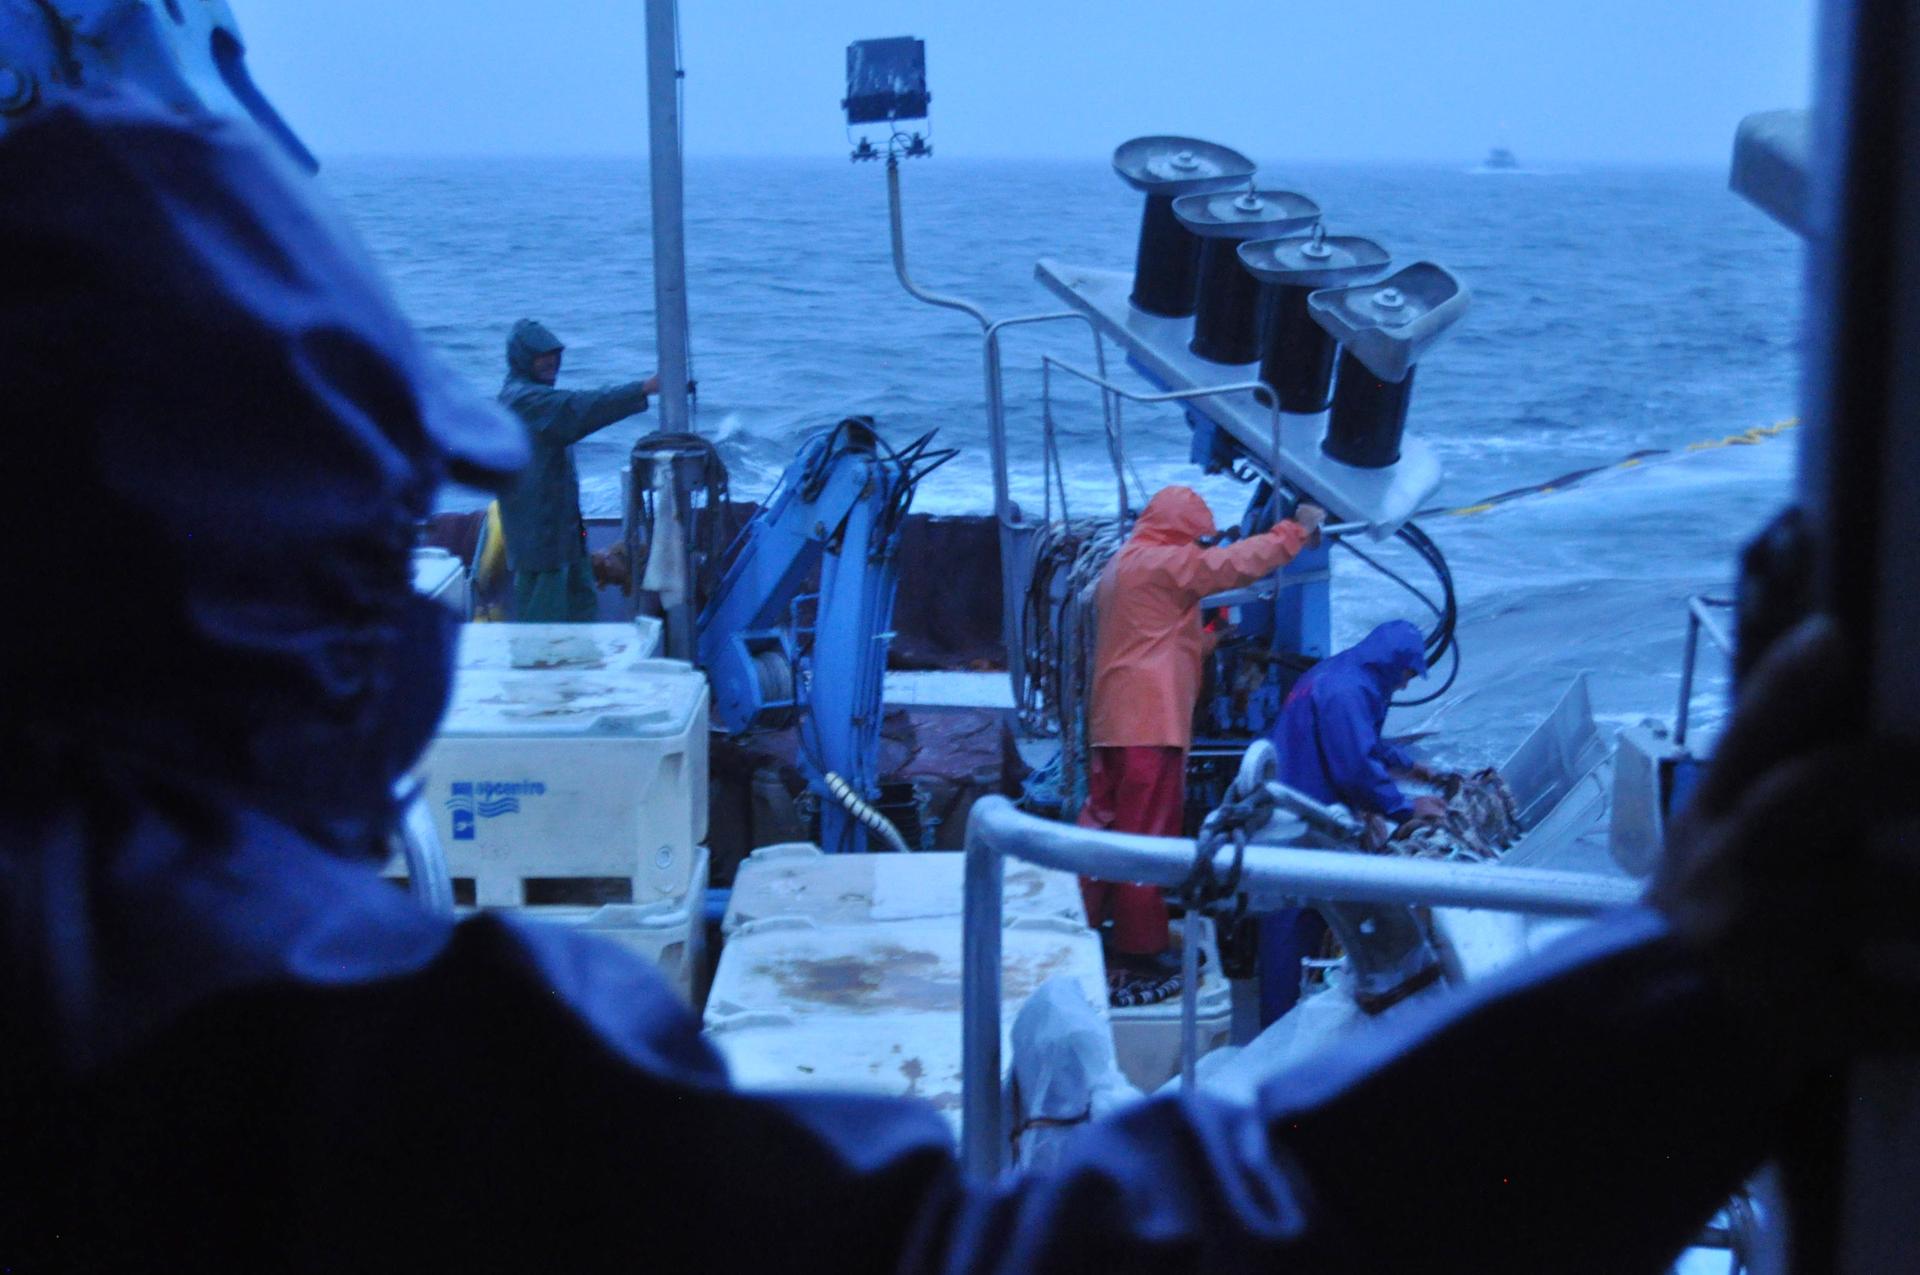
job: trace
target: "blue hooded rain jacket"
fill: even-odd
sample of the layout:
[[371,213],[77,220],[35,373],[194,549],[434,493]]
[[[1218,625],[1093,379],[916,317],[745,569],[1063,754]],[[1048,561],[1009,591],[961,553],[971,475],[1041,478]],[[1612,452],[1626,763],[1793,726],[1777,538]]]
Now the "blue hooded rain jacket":
[[1413,806],[1388,772],[1412,767],[1413,758],[1380,736],[1391,700],[1409,672],[1419,677],[1427,671],[1422,635],[1411,622],[1396,620],[1379,625],[1356,645],[1327,659],[1304,675],[1289,694],[1271,737],[1278,753],[1281,781],[1318,801],[1343,804],[1360,815],[1379,814],[1396,821],[1409,817]]

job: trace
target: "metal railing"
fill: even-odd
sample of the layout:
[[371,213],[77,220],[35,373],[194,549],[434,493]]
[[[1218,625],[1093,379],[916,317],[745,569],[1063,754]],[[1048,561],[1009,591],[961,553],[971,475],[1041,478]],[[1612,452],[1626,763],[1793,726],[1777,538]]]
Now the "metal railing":
[[[1195,867],[1196,842],[1083,829],[1026,815],[1004,797],[988,796],[972,807],[966,837],[963,961],[963,1156],[969,1171],[992,1176],[1005,1165],[1001,1097],[1003,867],[1006,857],[1091,877],[1175,888],[1189,880]],[[1239,884],[1254,911],[1268,911],[1305,900],[1481,908],[1542,915],[1590,916],[1635,902],[1641,883],[1589,874],[1254,844],[1246,848]]]
[[409,891],[427,910],[443,916],[452,916],[456,909],[450,872],[433,814],[425,799],[425,785],[409,776],[395,785],[396,801],[400,814],[391,836],[398,842],[407,868]]
[[[1282,418],[1277,393],[1261,380],[1240,381],[1217,385],[1153,393],[1142,393],[1125,388],[1107,379],[1103,363],[1098,375],[1050,356],[1043,356],[1043,369],[1053,367],[1094,385],[1115,398],[1147,404],[1188,401],[1238,393],[1254,393],[1269,411],[1271,421],[1270,454],[1266,461],[1277,482],[1281,470],[1282,438]],[[1116,436],[1112,441],[1116,454],[1116,466],[1124,466],[1125,459],[1123,443]]]
[[[1107,370],[1103,339],[1092,317],[1077,311],[1060,311],[1017,316],[991,323],[986,327],[984,355],[988,382],[989,437],[996,473],[996,499],[1009,492],[1009,449],[1007,445],[999,336],[1003,329],[1015,326],[1060,321],[1079,321],[1088,325],[1097,365],[1103,378]],[[1124,522],[1129,509],[1123,467],[1124,449],[1121,439],[1121,413],[1115,396],[1103,390],[1101,397],[1103,426],[1118,485],[1118,517]],[[1010,494],[996,513],[1006,526],[1024,530],[1026,523],[1010,518]],[[1043,403],[1046,399],[1045,383],[1046,367],[1043,359]]]
[[1730,609],[1736,604],[1733,600],[1705,595],[1694,595],[1688,598],[1688,623],[1675,723],[1674,738],[1676,746],[1684,746],[1687,738],[1700,635],[1703,631],[1716,648],[1730,657],[1734,654],[1734,640],[1712,616],[1710,611]]

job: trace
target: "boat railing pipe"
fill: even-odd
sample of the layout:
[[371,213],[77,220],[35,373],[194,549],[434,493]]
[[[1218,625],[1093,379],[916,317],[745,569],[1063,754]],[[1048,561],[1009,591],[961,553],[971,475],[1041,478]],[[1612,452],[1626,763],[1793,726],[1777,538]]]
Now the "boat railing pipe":
[[892,257],[896,274],[903,288],[916,299],[937,307],[952,309],[968,314],[985,329],[992,321],[980,307],[963,299],[937,294],[923,289],[912,280],[906,265],[898,156],[888,155],[887,169]]
[[[1003,634],[1014,703],[1025,702],[1025,662],[1016,654],[1025,649],[1024,608],[1016,601],[1024,592],[1019,551],[1021,537],[1032,532],[1032,526],[1016,516],[1010,494],[1010,460],[1006,429],[1000,334],[1005,328],[1058,321],[1079,321],[1088,325],[1097,367],[1106,374],[1104,343],[1094,319],[1075,310],[1014,316],[987,324],[983,334],[983,357],[989,440],[1002,569]],[[1111,455],[1123,451],[1120,441],[1121,415],[1118,400],[1102,392],[1103,421]],[[1123,526],[1127,515],[1126,490],[1122,480],[1119,496],[1120,515]]]
[[[1115,430],[1112,413],[1106,415],[1106,437],[1109,456],[1116,480],[1116,524],[1124,534],[1130,522],[1130,504],[1126,478],[1124,443]],[[1042,360],[1042,392],[1043,414],[1049,422],[1052,418],[1052,361]],[[1101,395],[1103,404],[1111,402],[1113,396],[1103,388]],[[1063,488],[1063,510],[1065,501]]]
[[[996,494],[1008,488],[1010,456],[1005,433],[1004,402],[999,333],[1009,327],[1059,321],[1080,321],[1088,327],[1100,376],[1108,375],[1103,340],[1093,317],[1074,310],[1017,316],[989,323],[985,332],[985,359],[989,413],[989,440],[996,471]],[[1101,395],[1103,427],[1117,475],[1122,473],[1124,450],[1120,405],[1113,394],[1103,389]],[[1004,505],[995,512],[1005,526],[1015,530],[1025,529],[1025,524],[1012,516],[1010,507]],[[1120,479],[1119,518],[1124,525],[1129,513],[1124,478]],[[1043,359],[1043,405],[1050,405],[1046,365]]]
[[[1003,865],[1006,857],[1080,875],[1176,888],[1191,879],[1196,852],[1194,840],[1095,831],[1026,815],[1004,797],[988,796],[971,808],[966,839],[963,964],[963,1158],[970,1172],[991,1176],[1004,1168],[1006,1147],[1001,1104]],[[1639,896],[1641,883],[1591,874],[1476,863],[1460,863],[1256,844],[1246,848],[1239,884],[1255,912],[1312,900],[1474,908],[1544,915],[1591,916],[1633,903]]]
[[416,779],[403,779],[395,788],[396,803],[400,813],[394,832],[399,841],[407,871],[409,892],[428,911],[444,916],[455,915],[455,900],[450,871],[432,811],[424,798],[425,786]]
[[[1271,422],[1270,455],[1267,459],[1271,474],[1276,477],[1281,473],[1281,414],[1277,393],[1263,381],[1254,380],[1154,393],[1143,393],[1125,388],[1107,379],[1104,367],[1096,374],[1046,355],[1045,362],[1071,375],[1095,385],[1116,398],[1147,404],[1188,401],[1237,393],[1252,393],[1269,410]],[[1123,450],[1120,459],[1124,462]]]
[[1684,746],[1687,738],[1699,640],[1703,632],[1717,649],[1730,657],[1734,651],[1733,639],[1712,615],[1712,611],[1728,609],[1734,606],[1734,600],[1695,594],[1688,599],[1688,622],[1675,723],[1674,738],[1676,746]]
[[[1036,313],[993,321],[980,306],[963,299],[927,291],[912,279],[906,259],[898,158],[890,157],[887,166],[892,259],[896,275],[906,293],[923,303],[965,313],[981,325],[984,341],[984,364],[990,447],[993,452],[996,514],[1002,525],[1017,530],[1024,529],[1010,513],[1007,444],[1005,434],[1003,382],[999,340],[1000,332],[1012,326],[1071,320],[1086,323],[1092,337],[1096,363],[1104,380],[1106,369],[1103,340],[1092,317],[1076,311]],[[1103,393],[1103,410],[1109,439],[1115,438],[1119,427],[1111,398]]]

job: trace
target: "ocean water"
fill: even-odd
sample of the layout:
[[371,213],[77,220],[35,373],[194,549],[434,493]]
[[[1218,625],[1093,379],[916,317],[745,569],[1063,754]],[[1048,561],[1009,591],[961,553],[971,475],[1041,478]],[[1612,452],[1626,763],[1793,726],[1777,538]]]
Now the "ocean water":
[[[1794,415],[1801,255],[1797,241],[1726,191],[1723,172],[1707,169],[1606,169],[1500,174],[1453,168],[1268,165],[1262,180],[1312,194],[1333,230],[1377,237],[1403,262],[1426,256],[1459,272],[1474,290],[1473,312],[1423,363],[1408,428],[1431,442],[1447,470],[1440,500],[1457,504],[1648,448],[1679,449]],[[935,429],[963,454],[924,485],[917,508],[957,514],[990,508],[979,341],[971,320],[909,299],[890,270],[883,169],[827,160],[692,160],[685,205],[698,428],[719,438],[740,495],[763,494],[806,432],[851,413],[870,413],[897,440]],[[1582,671],[1608,724],[1673,713],[1687,594],[1725,589],[1738,545],[1791,490],[1795,445],[1792,433],[1760,446],[1708,450],[1479,516],[1427,522],[1456,571],[1465,664],[1457,685],[1432,707],[1404,712],[1396,727],[1437,727],[1433,748],[1447,761],[1498,760]],[[404,307],[454,367],[488,393],[500,382],[505,332],[519,316],[540,317],[569,343],[562,384],[589,385],[653,369],[649,210],[644,162],[635,160],[337,160],[323,174],[387,271]],[[1058,308],[1031,273],[1040,256],[1124,268],[1131,262],[1140,206],[1104,164],[934,159],[904,166],[909,264],[922,286],[972,299],[996,317]],[[1065,328],[1009,335],[1006,382],[1018,497],[1039,501],[1040,352],[1087,361],[1085,338]],[[1237,513],[1245,492],[1227,478],[1198,483],[1179,411],[1127,405],[1129,451],[1147,484],[1197,484],[1224,518]],[[1108,509],[1114,498],[1095,394],[1070,388],[1054,412],[1076,509]],[[1417,601],[1344,555],[1337,560],[1336,639],[1349,641],[1383,618],[1422,615]],[[577,449],[588,513],[616,511],[619,466],[645,418],[608,429]],[[1721,715],[1723,663],[1707,659],[1697,710],[1709,730]],[[1411,556],[1388,551],[1396,567],[1418,570]]]

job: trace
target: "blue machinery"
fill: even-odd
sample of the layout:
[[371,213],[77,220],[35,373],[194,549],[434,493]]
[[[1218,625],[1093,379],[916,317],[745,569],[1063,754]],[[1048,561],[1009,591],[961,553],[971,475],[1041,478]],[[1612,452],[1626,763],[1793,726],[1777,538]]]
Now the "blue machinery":
[[[736,540],[720,582],[699,617],[697,658],[712,682],[714,719],[729,732],[795,724],[800,732],[802,768],[820,801],[822,847],[831,852],[865,850],[868,833],[906,849],[869,801],[877,792],[877,757],[889,632],[897,584],[896,556],[902,522],[918,481],[955,453],[931,450],[932,433],[896,452],[879,437],[868,418],[854,417],[810,437],[774,491]],[[809,581],[818,574],[818,592],[808,592]]]

